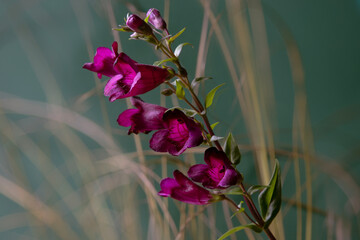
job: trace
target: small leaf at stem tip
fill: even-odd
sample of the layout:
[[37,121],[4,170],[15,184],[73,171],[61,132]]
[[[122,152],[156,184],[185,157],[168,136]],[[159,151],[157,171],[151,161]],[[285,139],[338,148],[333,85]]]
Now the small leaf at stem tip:
[[186,29],[187,28],[184,28],[181,30],[175,35],[171,37],[170,37],[168,41],[169,45],[172,44],[173,41],[183,33]]
[[223,147],[226,154],[229,159],[234,166],[235,164],[235,166],[239,164],[241,160],[241,153],[239,148],[234,138],[231,133],[229,133],[226,139]]
[[155,66],[159,66],[164,63],[170,61],[174,61],[177,59],[175,58],[169,58],[167,59],[156,61],[152,64]]
[[[233,218],[235,216],[237,216],[235,215],[241,213],[245,211],[245,209],[241,207],[237,208],[239,209],[230,217]],[[242,204],[242,201],[241,202]]]
[[189,43],[182,43],[180,44],[176,47],[176,48],[174,52],[174,54],[176,57],[180,57],[179,56],[182,50],[183,46],[189,45],[193,45]]
[[181,99],[184,99],[185,95],[185,92],[181,83],[180,80],[177,80],[176,83],[176,95],[179,99],[183,100]]
[[254,185],[250,187],[249,187],[247,191],[249,195],[251,195],[255,193],[260,190],[265,189],[263,188],[267,188],[270,186],[262,185]]
[[244,192],[238,187],[230,189],[230,191],[225,192],[222,194],[229,195],[244,195]]
[[205,101],[205,108],[209,108],[212,105],[214,97],[216,92],[220,87],[224,85],[224,84],[225,83],[221,84],[211,90],[207,95]]
[[278,161],[276,158],[276,160],[273,173],[271,178],[269,184],[268,188],[266,188],[259,194],[258,199],[260,207],[262,217],[263,217],[265,224],[264,223],[264,228],[268,228],[274,218],[275,218],[279,211],[281,206],[281,183],[280,166]]
[[214,129],[219,123],[220,122],[216,122],[212,124],[211,125],[211,129]]
[[191,84],[192,89],[193,88],[197,85],[202,81],[208,80],[209,79],[213,79],[210,77],[200,77],[193,79],[193,80]]
[[253,230],[255,232],[260,233],[262,230],[263,229],[258,226],[252,223],[251,224],[239,226],[237,227],[235,227],[229,230],[225,233],[219,238],[218,239],[218,240],[222,240],[231,235],[246,228]]
[[147,23],[148,23],[150,15],[151,14],[147,15],[145,19],[143,20]]
[[132,30],[131,30],[127,27],[122,27],[118,28],[112,28],[112,30],[126,32],[132,32]]
[[210,142],[218,141],[219,140],[224,138],[222,137],[220,137],[213,135],[210,140]]

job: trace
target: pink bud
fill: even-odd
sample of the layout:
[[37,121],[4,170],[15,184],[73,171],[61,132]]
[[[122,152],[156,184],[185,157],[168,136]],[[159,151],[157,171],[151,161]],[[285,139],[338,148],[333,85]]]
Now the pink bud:
[[163,18],[162,18],[160,13],[157,9],[153,8],[152,8],[150,9],[149,9],[146,16],[148,17],[149,15],[149,23],[150,23],[157,29],[161,30],[165,30],[167,27],[166,23]]

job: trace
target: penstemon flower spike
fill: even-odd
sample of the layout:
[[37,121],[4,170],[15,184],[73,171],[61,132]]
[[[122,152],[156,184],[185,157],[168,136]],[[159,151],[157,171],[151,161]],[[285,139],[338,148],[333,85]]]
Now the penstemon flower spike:
[[[118,99],[131,97],[131,103],[135,108],[127,109],[119,115],[117,121],[120,126],[130,127],[128,134],[150,133],[152,131],[156,131],[152,136],[149,143],[150,148],[158,152],[167,152],[172,155],[177,156],[183,153],[189,148],[196,147],[203,143],[209,146],[204,155],[204,164],[197,164],[190,167],[187,173],[188,177],[178,170],[173,171],[174,178],[166,178],[161,181],[159,195],[165,197],[170,197],[186,203],[198,205],[206,205],[225,200],[237,209],[236,214],[244,213],[251,223],[231,229],[218,239],[223,239],[231,234],[244,228],[248,228],[256,232],[265,232],[270,240],[276,239],[270,230],[269,226],[280,210],[281,200],[281,187],[279,163],[277,161],[269,186],[252,186],[248,190],[244,187],[242,174],[235,169],[241,158],[240,150],[231,134],[226,138],[224,147],[220,145],[219,138],[215,134],[213,128],[216,124],[211,125],[207,115],[208,108],[212,105],[215,93],[223,84],[219,85],[209,92],[203,105],[193,88],[198,82],[208,78],[202,77],[190,82],[187,70],[182,66],[179,57],[183,47],[190,43],[182,43],[173,51],[172,46],[173,42],[182,34],[185,28],[174,35],[170,34],[166,23],[157,9],[152,8],[147,11],[145,20],[134,14],[127,16],[125,25],[116,30],[128,32],[132,32],[130,39],[143,40],[155,46],[155,49],[160,50],[167,58],[160,61],[155,66],[137,63],[124,53],[118,53],[118,46],[115,41],[112,45],[112,49],[101,47],[97,49],[93,62],[84,64],[83,68],[97,73],[99,78],[104,75],[110,78],[104,89],[104,94],[112,102]],[[153,104],[144,102],[137,95],[145,94],[164,83],[169,87],[161,92],[166,96],[174,95],[188,104],[191,110],[187,110],[176,106],[169,109]],[[231,194],[242,195],[251,215],[229,198]],[[261,191],[258,198],[260,208],[260,212],[254,203],[251,194],[259,190]],[[175,65],[176,70],[165,65],[168,61]],[[200,116],[202,123],[195,119],[196,115]],[[177,77],[173,85],[170,81],[173,77]],[[191,96],[192,102],[187,98],[186,93]],[[161,36],[160,40],[157,35]]]

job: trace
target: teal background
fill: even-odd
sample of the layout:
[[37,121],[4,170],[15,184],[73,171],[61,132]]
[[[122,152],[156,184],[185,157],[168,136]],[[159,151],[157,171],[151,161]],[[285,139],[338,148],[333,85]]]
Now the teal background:
[[[359,215],[350,210],[348,198],[336,180],[347,186],[347,180],[335,172],[330,178],[322,165],[335,162],[348,173],[356,187],[353,196],[359,196],[360,166],[359,162],[360,148],[360,86],[359,82],[360,70],[360,8],[359,1],[276,1],[262,1],[268,37],[276,110],[273,117],[277,123],[275,130],[275,148],[290,150],[294,107],[294,88],[286,48],[274,18],[281,18],[293,36],[299,49],[304,69],[308,109],[313,133],[315,151],[320,161],[313,161],[313,205],[325,213],[343,216],[353,239],[359,239]],[[106,107],[116,143],[126,152],[135,151],[135,145],[126,136],[126,129],[118,127],[115,119],[126,107],[125,101],[108,102],[106,97],[94,95],[81,104],[77,102],[82,94],[96,87],[93,74],[81,68],[84,63],[90,61],[84,36],[89,36],[92,51],[101,46],[109,47],[113,41],[112,31],[106,13],[99,0],[82,1],[0,0],[0,115],[5,114],[13,122],[21,125],[24,131],[49,154],[52,164],[71,176],[71,166],[64,165],[64,160],[68,154],[49,133],[44,120],[11,112],[1,107],[1,98],[16,97],[60,105],[79,113],[102,126],[106,123],[101,113],[102,105]],[[206,76],[212,76],[205,87],[207,91],[220,83],[227,82],[216,98],[217,102],[209,114],[211,121],[222,123],[216,128],[218,136],[225,136],[229,128],[235,133],[240,146],[249,144],[247,133],[223,56],[216,39],[212,37],[207,57]],[[203,14],[202,5],[197,1],[170,1],[170,15],[169,30],[174,33],[183,28],[187,28],[180,41],[193,43],[193,48],[185,46],[180,57],[192,78],[194,75]],[[24,155],[17,158],[28,178],[28,190],[50,205],[56,203],[57,196],[47,196],[46,187],[38,188],[46,181]],[[144,42],[127,41],[128,33],[119,33],[123,51],[139,62],[151,64],[158,60],[151,47]],[[38,235],[30,227],[8,228],[0,225],[0,239],[56,239],[51,231]],[[18,182],[10,167],[11,153],[17,147],[0,134],[0,175]],[[24,211],[21,207],[5,196],[0,194],[0,223],[5,223],[6,216]],[[255,171],[251,152],[245,149],[240,167],[248,183],[256,184],[256,174],[247,174]],[[314,212],[312,239],[327,239],[325,216]],[[224,1],[211,1],[216,15],[221,17],[219,21],[228,35],[232,36]],[[111,1],[117,23],[122,24],[128,10],[126,1]],[[291,209],[284,219],[287,239],[291,239],[296,229],[295,209]],[[163,11],[164,1],[131,1],[141,12],[153,7]],[[294,180],[284,181],[284,198],[291,199],[294,193]],[[157,90],[142,96],[145,101],[159,104],[160,98]],[[84,142],[89,148],[99,148],[98,144],[81,135]],[[285,168],[288,158],[279,155],[280,164]],[[145,149],[149,149],[146,144],[150,136],[141,136]],[[82,186],[75,178],[70,183],[77,188]],[[224,232],[227,226],[219,224],[219,232]],[[288,169],[288,179],[293,179],[292,171]],[[77,225],[72,226],[86,239]],[[73,222],[71,218],[64,212],[66,221]],[[146,240],[146,230],[141,234]],[[142,225],[147,226],[146,217]],[[200,90],[203,97],[206,90]],[[305,211],[302,219],[305,225]]]

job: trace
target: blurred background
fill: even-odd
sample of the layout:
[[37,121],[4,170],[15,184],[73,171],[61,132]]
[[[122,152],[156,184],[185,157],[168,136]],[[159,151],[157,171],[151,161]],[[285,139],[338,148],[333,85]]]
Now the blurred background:
[[[282,209],[272,227],[277,239],[360,239],[360,162],[360,98],[359,94],[360,58],[360,2],[353,0],[338,1],[200,0],[196,1],[144,0],[127,1],[123,0],[0,0],[0,239],[216,239],[229,229],[244,222],[243,216],[231,217],[234,211],[225,203],[218,203],[208,206],[193,206],[157,196],[160,179],[171,175],[174,168],[186,172],[189,165],[203,160],[204,147],[192,149],[178,159],[150,151],[148,144],[151,135],[127,136],[127,130],[116,124],[117,115],[127,109],[126,100],[120,100],[110,103],[102,93],[106,78],[100,80],[91,72],[82,69],[83,63],[91,61],[98,46],[110,47],[114,40],[119,42],[122,50],[138,62],[151,64],[160,57],[150,45],[140,41],[128,40],[130,34],[111,31],[121,23],[128,12],[141,14],[154,7],[160,10],[168,23],[170,33],[174,34],[186,26],[186,30],[176,43],[190,42],[194,47],[185,46],[180,59],[191,77],[208,76],[213,77],[200,86],[199,95],[203,98],[209,90],[221,83],[226,83],[215,99],[217,103],[208,111],[211,122],[221,122],[215,129],[217,136],[226,136],[229,131],[233,132],[242,152],[242,161],[237,169],[245,176],[244,185],[268,183],[276,157],[281,163],[283,192]],[[145,101],[170,107],[177,103],[176,99],[160,97],[160,87],[142,97]],[[234,234],[231,239],[266,239],[265,235],[245,231]]]

